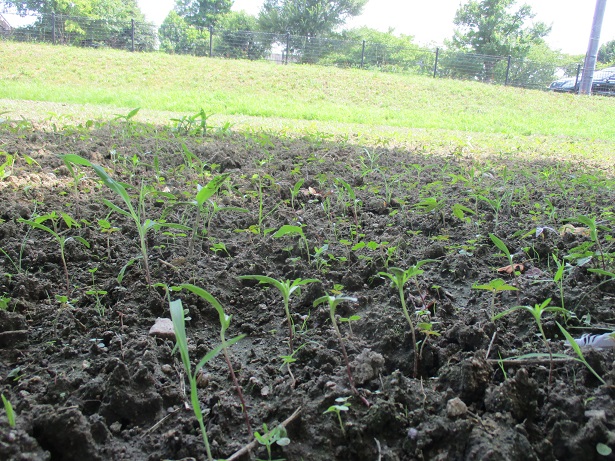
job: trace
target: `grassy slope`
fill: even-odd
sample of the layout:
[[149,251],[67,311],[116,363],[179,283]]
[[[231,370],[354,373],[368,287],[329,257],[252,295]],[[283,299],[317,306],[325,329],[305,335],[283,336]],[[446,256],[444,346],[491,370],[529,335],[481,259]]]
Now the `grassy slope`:
[[476,83],[365,71],[293,65],[284,66],[271,63],[212,59],[160,54],[135,54],[112,50],[98,50],[7,42],[0,49],[0,98],[113,106],[119,108],[141,107],[148,110],[190,114],[202,107],[209,113],[265,117],[292,120],[317,120],[333,124],[379,125],[404,128],[422,128],[481,133],[496,133],[519,136],[536,135],[563,136],[615,142],[615,98],[586,98]]

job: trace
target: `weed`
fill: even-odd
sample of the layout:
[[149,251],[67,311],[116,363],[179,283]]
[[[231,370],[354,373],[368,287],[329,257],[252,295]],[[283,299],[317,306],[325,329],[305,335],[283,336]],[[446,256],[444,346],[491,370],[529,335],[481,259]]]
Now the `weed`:
[[8,421],[10,427],[13,428],[16,426],[16,419],[14,411],[12,406],[10,402],[4,395],[5,394],[1,394],[0,396],[2,400],[7,417]]
[[226,331],[230,325],[232,317],[226,314],[222,306],[215,297],[205,290],[192,284],[182,284],[170,289],[174,291],[178,291],[185,289],[195,294],[213,306],[219,314],[220,326],[220,339],[223,346],[222,351],[241,404],[248,432],[250,435],[252,432],[251,426],[247,412],[247,408],[241,387],[238,381],[230,359],[230,355],[226,346],[227,342],[225,335]]
[[[67,242],[71,240],[78,241],[88,248],[91,246],[86,240],[79,236],[64,236],[65,232],[75,227],[81,227],[78,223],[66,213],[61,212],[59,216],[55,211],[51,213],[37,217],[32,220],[27,220],[19,217],[18,222],[24,223],[33,228],[45,231],[53,237],[60,246],[60,255],[64,271],[66,287],[66,293],[70,295],[70,279],[65,254],[65,247]],[[68,229],[61,232],[59,229],[61,219]],[[52,228],[42,224],[51,220]]]
[[188,377],[190,385],[190,393],[192,408],[199,425],[205,446],[208,461],[213,461],[209,442],[198,395],[197,384],[197,378],[204,365],[212,359],[224,349],[229,347],[233,344],[242,339],[245,335],[238,336],[228,341],[224,341],[209,352],[199,361],[194,370],[194,374],[191,370],[191,364],[188,350],[187,337],[185,327],[185,314],[181,300],[169,301],[170,307],[170,311],[176,337],[177,347],[179,348],[181,359]]
[[178,224],[157,222],[145,217],[146,213],[144,204],[145,198],[145,188],[142,183],[140,190],[137,210],[133,205],[130,197],[124,186],[119,182],[110,177],[101,166],[94,164],[83,158],[75,154],[69,154],[65,156],[66,160],[72,163],[93,168],[97,175],[104,183],[122,199],[126,206],[127,210],[120,208],[109,200],[103,199],[103,201],[111,210],[128,217],[132,219],[136,226],[139,237],[139,244],[144,267],[147,285],[151,287],[151,278],[148,260],[148,253],[146,239],[147,232],[151,229],[157,230],[163,227],[174,228],[184,230],[190,230],[189,227]]
[[96,289],[95,284],[95,273],[99,268],[88,269],[92,276],[92,285],[91,289],[85,292],[87,295],[94,296],[96,301],[95,308],[98,313],[101,317],[105,315],[105,310],[106,310],[104,305],[101,301],[101,297],[107,295],[107,291],[101,290]]
[[238,278],[245,280],[255,280],[262,284],[268,284],[277,288],[283,297],[285,313],[287,318],[289,333],[289,348],[292,355],[294,351],[293,346],[293,340],[295,332],[295,328],[289,307],[289,301],[292,294],[296,292],[298,293],[301,287],[311,283],[320,283],[320,281],[316,279],[302,279],[298,278],[291,282],[290,280],[281,281],[267,276],[257,275],[245,275]]
[[356,298],[340,295],[332,296],[328,294],[319,298],[314,301],[314,307],[324,303],[328,303],[330,318],[336,335],[340,344],[347,371],[350,386],[353,393],[359,397],[366,406],[370,406],[369,402],[360,394],[356,388],[350,367],[350,363],[344,343],[336,318],[336,309],[339,304],[343,302],[357,302]]
[[[285,446],[289,445],[291,441],[287,436],[287,432],[284,426],[279,425],[269,431],[267,424],[263,423],[263,434],[261,435],[258,431],[254,432],[254,437],[260,444],[265,446],[268,454],[268,461],[272,461],[271,448],[274,444],[281,446]],[[284,459],[278,459],[277,461],[284,461]]]
[[280,238],[286,236],[298,235],[303,243],[308,259],[308,263],[311,263],[311,259],[308,242],[302,227],[295,225],[282,225],[280,229],[273,234],[273,238]]
[[564,327],[558,322],[556,322],[560,330],[567,340],[569,344],[578,356],[577,360],[585,365],[590,372],[603,384],[607,384],[605,382],[590,365],[585,358],[579,345]]
[[540,333],[542,341],[548,351],[550,361],[549,380],[549,386],[552,382],[553,360],[553,354],[548,340],[544,332],[542,324],[542,315],[546,312],[560,313],[566,316],[572,314],[564,308],[552,306],[548,307],[551,302],[551,297],[539,304],[535,304],[534,306],[515,306],[494,316],[492,320],[497,320],[518,310],[524,310],[530,313],[534,319]]
[[404,291],[404,287],[407,282],[414,278],[416,283],[416,278],[424,272],[420,267],[430,262],[434,262],[434,260],[423,260],[405,270],[395,267],[389,267],[387,272],[379,272],[379,276],[387,277],[391,282],[392,286],[397,288],[401,303],[404,316],[409,324],[412,338],[413,356],[413,376],[416,377],[418,373],[418,345],[416,339],[416,334],[414,324],[407,308]]
[[331,413],[335,413],[337,417],[341,430],[345,437],[346,434],[341,416],[341,412],[345,412],[348,411],[351,405],[348,401],[351,397],[339,397],[334,400],[338,403],[330,406],[323,414]]
[[490,291],[492,294],[490,306],[490,317],[493,317],[495,314],[495,300],[497,293],[504,291],[516,291],[519,289],[511,285],[506,284],[503,279],[495,279],[486,284],[482,284],[480,285],[476,283],[472,284],[472,289],[476,289]]

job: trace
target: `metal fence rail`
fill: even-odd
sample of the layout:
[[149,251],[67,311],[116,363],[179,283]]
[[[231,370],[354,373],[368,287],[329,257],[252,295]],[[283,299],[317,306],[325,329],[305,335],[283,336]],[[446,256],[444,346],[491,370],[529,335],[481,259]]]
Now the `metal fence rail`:
[[162,52],[234,59],[269,60],[284,64],[293,63],[326,65],[418,74],[435,77],[461,79],[527,88],[546,89],[552,81],[566,77],[579,77],[580,65],[576,62],[540,62],[503,56],[491,56],[422,48],[416,45],[392,46],[366,41],[356,41],[266,33],[257,31],[236,31],[207,28],[182,27],[166,24],[158,28],[151,23],[86,18],[52,14],[26,17],[5,14],[0,16],[0,39],[33,42],[46,42],[56,44],[89,47],[108,47],[131,51]]

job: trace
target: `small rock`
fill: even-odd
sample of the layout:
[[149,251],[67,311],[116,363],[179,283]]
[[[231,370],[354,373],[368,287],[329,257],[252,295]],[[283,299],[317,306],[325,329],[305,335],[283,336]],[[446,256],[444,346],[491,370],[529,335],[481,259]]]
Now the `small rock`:
[[260,394],[261,392],[261,396],[265,397],[269,395],[270,390],[269,386],[266,385],[261,389]]
[[447,415],[450,419],[462,416],[466,414],[468,410],[466,405],[461,399],[457,398],[453,398],[447,402],[447,408],[446,406]]
[[171,365],[167,364],[163,364],[161,367],[162,374],[163,373],[169,375],[173,373],[173,369]]
[[167,318],[157,318],[155,324],[150,328],[149,333],[150,336],[156,336],[161,338],[175,340],[175,335],[172,320]]

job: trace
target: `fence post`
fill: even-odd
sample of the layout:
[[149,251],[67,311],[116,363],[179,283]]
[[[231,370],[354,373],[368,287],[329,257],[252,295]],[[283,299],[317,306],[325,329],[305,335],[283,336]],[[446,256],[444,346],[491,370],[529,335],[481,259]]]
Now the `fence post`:
[[135,20],[133,19],[131,19],[131,51],[134,52],[135,50]]
[[285,64],[288,64],[288,60],[290,45],[290,32],[287,32],[286,41],[286,49]]
[[508,84],[510,67],[511,63],[511,55],[509,55],[507,59],[507,67],[505,77],[505,81],[504,85],[507,86]]
[[52,13],[52,42],[55,46],[56,42],[56,17],[55,13]]
[[211,59],[213,52],[213,36],[214,30],[213,25],[209,25],[209,56]]
[[436,78],[437,74],[437,70],[439,55],[439,48],[436,48],[435,59],[433,74],[433,78]]
[[364,65],[365,49],[366,45],[366,41],[364,39],[362,42],[362,48],[361,63],[360,68],[363,69]]
[[581,70],[581,64],[578,64],[577,66],[577,70],[576,74],[575,83],[574,90],[575,88],[575,93],[579,93],[578,82],[579,84],[579,78]]

